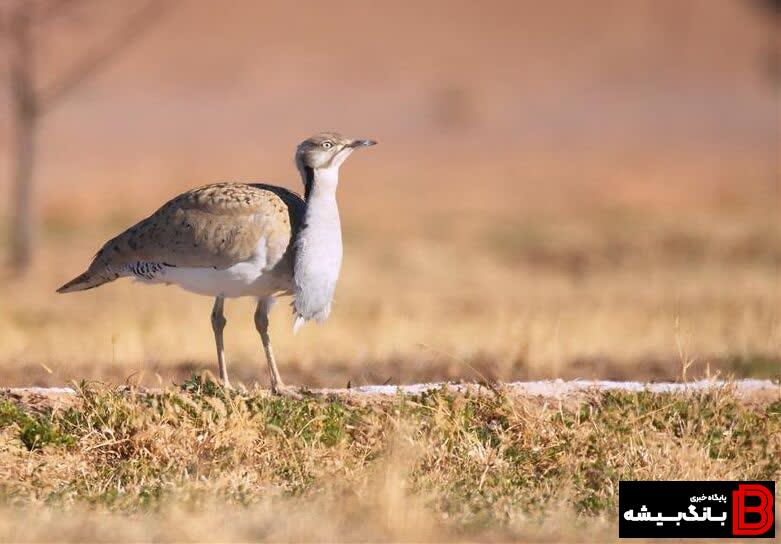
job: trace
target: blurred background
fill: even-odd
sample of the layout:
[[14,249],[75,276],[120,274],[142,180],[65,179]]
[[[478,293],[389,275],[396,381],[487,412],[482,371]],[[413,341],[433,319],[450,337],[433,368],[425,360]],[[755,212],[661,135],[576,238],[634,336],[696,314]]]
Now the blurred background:
[[[102,243],[185,189],[217,181],[263,181],[301,190],[291,156],[298,141],[322,129],[379,140],[380,145],[350,159],[343,169],[339,193],[346,255],[332,316],[325,326],[308,325],[295,337],[286,300],[272,313],[272,334],[283,378],[293,384],[334,386],[450,380],[576,378],[669,380],[719,375],[779,377],[781,365],[781,222],[779,218],[779,91],[781,80],[778,2],[756,0],[512,1],[235,1],[3,0],[0,6],[3,70],[0,74],[0,249],[4,258],[0,298],[0,385],[57,385],[82,378],[147,384],[168,383],[203,369],[216,370],[209,314],[212,301],[168,287],[139,287],[126,280],[76,295],[57,296],[54,289],[83,270]],[[252,320],[252,300],[228,303],[226,341],[230,372],[239,381],[266,384],[265,363]]]

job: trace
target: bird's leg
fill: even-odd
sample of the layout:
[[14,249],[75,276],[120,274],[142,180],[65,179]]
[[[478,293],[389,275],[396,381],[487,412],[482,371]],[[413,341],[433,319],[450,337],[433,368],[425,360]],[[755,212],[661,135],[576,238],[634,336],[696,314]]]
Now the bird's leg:
[[275,360],[268,332],[269,321],[268,316],[274,301],[273,297],[258,298],[258,302],[254,317],[256,328],[261,337],[268,365],[270,379],[271,389],[274,394],[280,394],[285,387],[280,376]]
[[223,332],[227,321],[224,316],[223,310],[224,306],[224,296],[216,296],[211,315],[211,321],[214,333],[217,353],[219,372],[220,378],[226,388],[230,388],[224,351]]

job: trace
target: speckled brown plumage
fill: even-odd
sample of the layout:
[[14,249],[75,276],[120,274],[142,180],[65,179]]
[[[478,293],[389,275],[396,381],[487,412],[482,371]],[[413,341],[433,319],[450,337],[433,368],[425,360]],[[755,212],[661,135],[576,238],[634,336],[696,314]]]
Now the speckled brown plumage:
[[107,242],[98,252],[86,273],[59,289],[64,292],[88,281],[94,287],[112,279],[106,272],[117,273],[123,266],[138,262],[158,263],[172,266],[226,268],[250,258],[260,242],[265,241],[269,264],[278,262],[292,249],[291,242],[303,222],[305,203],[298,195],[283,188],[263,184],[219,183],[188,191],[167,202],[153,214]]

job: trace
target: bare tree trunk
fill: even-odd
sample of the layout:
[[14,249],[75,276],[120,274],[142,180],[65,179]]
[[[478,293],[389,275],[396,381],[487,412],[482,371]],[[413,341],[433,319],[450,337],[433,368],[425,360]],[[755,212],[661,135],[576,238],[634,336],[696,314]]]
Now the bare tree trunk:
[[[73,0],[61,0],[44,4],[30,0],[19,0],[4,25],[0,23],[7,32],[11,48],[10,85],[11,107],[13,119],[12,191],[10,221],[10,266],[15,273],[20,274],[29,269],[35,238],[35,211],[33,206],[36,129],[41,116],[109,62],[122,50],[142,34],[171,7],[168,1],[150,0],[132,14],[109,38],[72,64],[66,72],[46,89],[36,89],[35,84],[32,25],[71,5]],[[50,9],[41,11],[41,7]]]
[[10,266],[17,273],[23,273],[30,264],[34,234],[33,229],[33,170],[35,146],[34,134],[37,117],[36,99],[33,78],[33,56],[30,32],[31,21],[30,12],[23,3],[12,15],[10,23],[10,38],[13,46],[10,75],[13,124],[13,160],[10,240],[11,256]]

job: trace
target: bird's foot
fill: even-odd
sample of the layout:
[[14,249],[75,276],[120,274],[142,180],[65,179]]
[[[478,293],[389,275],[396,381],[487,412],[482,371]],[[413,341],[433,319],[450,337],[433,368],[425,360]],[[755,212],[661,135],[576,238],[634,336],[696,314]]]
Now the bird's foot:
[[272,386],[271,390],[274,395],[287,397],[292,398],[299,400],[303,398],[300,388],[292,386],[287,386],[283,384],[276,384]]

